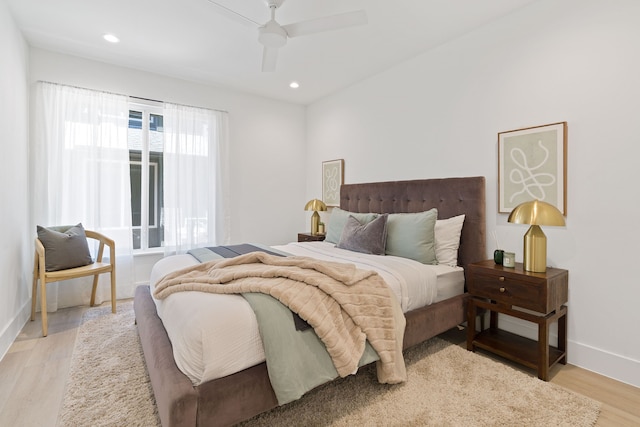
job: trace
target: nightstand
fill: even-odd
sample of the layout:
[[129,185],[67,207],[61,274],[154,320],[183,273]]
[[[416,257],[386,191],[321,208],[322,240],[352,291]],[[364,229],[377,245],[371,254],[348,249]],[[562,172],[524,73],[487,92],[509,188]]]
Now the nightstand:
[[[477,347],[486,350],[536,370],[540,379],[547,381],[550,368],[557,363],[566,364],[567,334],[567,308],[564,304],[568,301],[568,270],[548,268],[544,274],[525,271],[521,263],[517,263],[514,269],[495,264],[492,259],[469,265],[466,272],[467,287],[470,295],[467,307],[467,349],[474,352]],[[537,341],[498,329],[498,312],[535,323],[538,328],[538,337]],[[476,331],[476,317],[479,307],[490,311],[490,324],[487,330]],[[549,345],[549,327],[555,321],[558,325],[558,346],[554,347]]]
[[325,234],[320,234],[314,235],[310,233],[298,233],[298,242],[320,241],[323,241],[325,238]]

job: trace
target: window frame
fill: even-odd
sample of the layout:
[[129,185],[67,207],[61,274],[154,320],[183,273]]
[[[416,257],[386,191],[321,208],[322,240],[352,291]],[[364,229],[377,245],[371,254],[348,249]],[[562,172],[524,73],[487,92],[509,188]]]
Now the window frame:
[[[134,230],[140,230],[140,248],[133,249],[134,253],[156,252],[164,248],[164,239],[162,238],[159,246],[150,247],[150,230],[162,228],[162,203],[159,189],[161,180],[159,162],[151,160],[150,121],[151,115],[163,116],[163,105],[159,102],[135,99],[130,101],[128,113],[130,118],[131,111],[142,112],[141,127],[141,137],[140,160],[131,160],[131,153],[139,151],[129,148],[130,157],[129,172],[131,174],[131,165],[136,164],[141,165],[140,178],[141,185],[140,192],[140,226],[132,225],[132,239],[134,236]],[[155,205],[153,222],[151,221],[149,205],[150,201],[150,176],[152,166],[155,178],[153,188]],[[133,216],[133,202],[131,215]]]

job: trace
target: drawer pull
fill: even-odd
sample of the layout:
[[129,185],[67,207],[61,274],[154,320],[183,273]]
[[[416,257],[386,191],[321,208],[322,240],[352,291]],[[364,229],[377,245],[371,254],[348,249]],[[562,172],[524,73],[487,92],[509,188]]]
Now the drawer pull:
[[506,290],[506,288],[502,287],[498,289],[500,290],[499,291],[502,293],[504,293]]
[[505,277],[504,276],[500,276],[499,279],[499,281],[505,281]]

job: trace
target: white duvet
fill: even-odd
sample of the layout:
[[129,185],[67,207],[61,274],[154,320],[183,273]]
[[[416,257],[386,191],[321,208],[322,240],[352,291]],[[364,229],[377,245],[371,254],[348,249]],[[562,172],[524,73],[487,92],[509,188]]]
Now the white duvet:
[[[162,300],[154,300],[158,311],[172,344],[175,361],[180,370],[196,385],[237,372],[263,362],[265,357],[256,319],[251,307],[241,295],[223,295],[198,292],[178,292]],[[464,276],[461,268],[454,268],[443,265],[431,266],[401,257],[368,255],[336,248],[333,244],[322,242],[302,242],[273,247],[293,255],[312,257],[317,259],[353,263],[359,268],[377,271],[394,292],[404,312],[418,308],[463,292]],[[160,278],[173,271],[199,263],[192,255],[177,255],[161,259],[153,268],[150,279],[151,292]]]

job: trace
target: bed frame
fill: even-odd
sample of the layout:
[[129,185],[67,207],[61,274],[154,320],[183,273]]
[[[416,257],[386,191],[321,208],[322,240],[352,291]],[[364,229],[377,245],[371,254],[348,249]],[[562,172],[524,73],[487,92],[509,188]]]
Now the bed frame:
[[[278,406],[277,400],[269,380],[265,362],[237,373],[196,386],[178,369],[173,358],[171,344],[150,294],[148,285],[136,288],[134,303],[135,315],[143,351],[159,414],[163,427],[202,426],[226,426],[235,424]],[[440,218],[447,218],[462,214],[466,215],[462,232],[459,254],[459,265],[463,266],[486,258],[485,177],[469,177],[386,182],[342,185],[340,207],[351,212],[402,213],[420,212],[436,207]],[[404,339],[404,349],[429,339],[464,322],[467,293],[406,313],[407,322]]]

